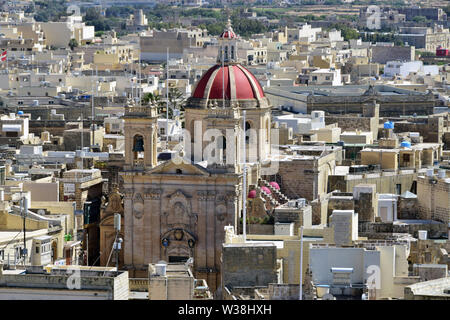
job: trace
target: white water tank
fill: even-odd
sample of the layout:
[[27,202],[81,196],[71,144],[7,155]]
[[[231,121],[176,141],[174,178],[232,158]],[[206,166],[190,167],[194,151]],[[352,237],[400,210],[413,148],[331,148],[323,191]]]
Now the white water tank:
[[432,177],[434,173],[434,169],[427,169],[427,173],[426,171],[427,177]]
[[165,276],[166,274],[166,264],[155,264],[155,271],[156,275],[161,276]]
[[446,170],[444,169],[440,169],[438,172],[438,177],[441,179],[445,179],[446,177]]
[[418,232],[418,236],[419,240],[427,240],[427,231],[425,230],[419,230]]

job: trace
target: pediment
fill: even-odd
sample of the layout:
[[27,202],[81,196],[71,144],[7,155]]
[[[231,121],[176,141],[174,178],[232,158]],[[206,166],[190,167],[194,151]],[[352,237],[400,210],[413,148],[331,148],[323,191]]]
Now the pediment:
[[[180,175],[190,175],[209,176],[209,171],[204,168],[198,165],[190,163],[187,161],[180,161],[180,163],[176,163],[173,161],[166,161],[149,171],[150,174],[157,174]],[[181,170],[181,174],[180,171],[178,171]]]

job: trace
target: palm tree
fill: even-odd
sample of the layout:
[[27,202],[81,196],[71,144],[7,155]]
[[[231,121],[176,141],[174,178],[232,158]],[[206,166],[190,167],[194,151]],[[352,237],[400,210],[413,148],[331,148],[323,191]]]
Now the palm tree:
[[[168,101],[169,99],[169,118],[173,118],[173,111],[177,109],[184,113],[184,107],[186,99],[183,93],[177,88],[169,88]],[[150,93],[146,93],[142,99],[143,104],[152,105],[157,107],[159,114],[165,114],[166,110],[166,99],[164,99],[158,94]]]

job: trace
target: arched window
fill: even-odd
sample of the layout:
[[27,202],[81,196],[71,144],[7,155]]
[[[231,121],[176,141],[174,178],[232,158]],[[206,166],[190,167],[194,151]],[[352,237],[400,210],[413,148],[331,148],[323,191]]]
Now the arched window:
[[132,150],[134,153],[134,160],[143,159],[144,157],[144,138],[140,135],[135,135],[133,141],[133,150]]
[[235,59],[235,53],[234,46],[231,46],[231,59]]
[[224,55],[225,57],[225,61],[228,61],[228,46],[225,46],[225,51],[224,49],[225,53]]
[[220,136],[217,140],[217,145],[218,149],[223,149],[225,153],[226,147],[226,138],[224,136]]
[[247,131],[252,128],[251,127],[251,126],[250,122],[247,121],[245,124],[245,137],[246,143],[249,143],[250,136],[250,132]]
[[217,141],[217,150],[218,150],[220,155],[219,157],[221,161],[224,161],[226,158],[226,138],[223,136],[219,136],[221,137],[218,137],[216,141]]
[[191,142],[194,143],[195,139],[195,120],[193,120],[195,119],[191,120],[190,126],[190,130]]

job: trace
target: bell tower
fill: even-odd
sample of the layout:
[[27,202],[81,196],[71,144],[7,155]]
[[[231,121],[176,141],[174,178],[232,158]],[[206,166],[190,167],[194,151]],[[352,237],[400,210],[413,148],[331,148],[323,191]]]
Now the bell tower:
[[157,162],[157,113],[155,107],[143,106],[129,106],[125,108],[124,122],[125,140],[125,160],[124,169],[128,171],[140,171],[152,168],[156,166]]
[[217,63],[219,64],[238,63],[237,54],[237,36],[232,28],[230,18],[228,21],[226,28],[218,39],[219,45],[219,50],[217,58]]

